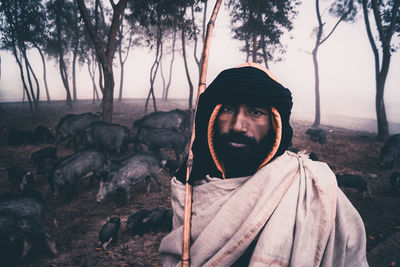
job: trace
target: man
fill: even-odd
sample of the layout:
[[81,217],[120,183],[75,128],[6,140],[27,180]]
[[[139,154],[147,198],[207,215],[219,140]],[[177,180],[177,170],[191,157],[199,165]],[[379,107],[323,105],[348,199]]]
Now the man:
[[[192,266],[368,266],[366,259],[366,238],[364,226],[360,216],[350,202],[338,188],[334,174],[325,163],[312,161],[305,156],[286,151],[292,140],[292,129],[289,122],[292,105],[292,99],[290,91],[277,82],[275,78],[264,68],[254,63],[249,63],[238,67],[222,71],[200,97],[196,117],[196,135],[193,145],[193,167],[189,180],[193,187],[193,193],[190,254]],[[171,199],[174,212],[172,232],[163,239],[160,246],[160,253],[163,266],[179,266],[182,250],[183,212],[184,208],[186,167],[182,166],[171,182],[172,195]]]

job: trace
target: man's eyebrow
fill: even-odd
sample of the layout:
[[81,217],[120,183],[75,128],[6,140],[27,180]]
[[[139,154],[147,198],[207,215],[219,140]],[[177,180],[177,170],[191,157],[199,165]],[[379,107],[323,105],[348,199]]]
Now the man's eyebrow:
[[270,108],[266,105],[249,104],[244,104],[248,107],[253,108],[268,109]]

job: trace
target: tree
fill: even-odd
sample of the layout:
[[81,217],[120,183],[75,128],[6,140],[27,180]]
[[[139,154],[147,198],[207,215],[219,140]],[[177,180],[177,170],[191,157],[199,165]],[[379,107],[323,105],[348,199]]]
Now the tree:
[[[37,49],[42,61],[43,69],[43,78],[45,87],[46,95],[48,103],[51,101],[49,91],[47,80],[47,71],[45,58],[43,52],[42,53],[42,48],[37,43],[33,43],[33,46]],[[42,40],[41,45],[43,45],[43,41]]]
[[[185,72],[189,86],[189,106],[192,107],[193,90],[193,86],[189,72],[186,51],[186,45],[189,41],[193,41],[193,57],[198,68],[199,75],[200,75],[201,63],[201,56],[198,52],[198,47],[203,45],[205,36],[206,26],[207,4],[207,0],[193,0],[195,1],[183,2],[176,1],[177,4],[181,6],[181,12],[176,14],[180,16],[175,18],[176,21],[173,24],[172,29],[167,29],[164,40],[170,37],[172,41],[171,54],[171,59],[169,67],[169,76],[166,84],[165,81],[162,70],[161,68],[161,73],[163,81],[163,92],[162,97],[164,101],[167,101],[170,86],[172,78],[172,69],[175,57],[176,35],[178,30],[184,29],[184,35],[181,34],[182,53],[185,66]],[[197,14],[202,12],[202,19],[199,19]],[[190,16],[186,13],[188,8],[190,8]],[[199,28],[198,24],[202,24]]]
[[[120,27],[118,31],[118,44],[117,42],[119,60],[120,66],[120,84],[118,102],[122,101],[123,84],[124,78],[124,65],[128,57],[130,49],[131,46],[134,41],[133,38],[133,30],[130,28],[126,30],[125,29],[124,21],[121,21]],[[125,36],[128,35],[128,40],[127,44],[124,44]]]
[[160,63],[162,55],[162,51],[161,47],[162,41],[162,25],[160,20],[159,19],[156,28],[156,52],[154,61],[150,70],[150,87],[148,95],[145,104],[144,112],[147,113],[148,108],[148,104],[150,97],[151,96],[153,100],[153,106],[155,111],[157,111],[155,96],[154,91],[154,84]]
[[169,71],[168,80],[166,84],[163,88],[163,92],[162,97],[163,101],[167,101],[168,97],[169,89],[171,84],[172,78],[172,70],[175,57],[175,53],[176,49],[175,50],[176,41],[176,37],[177,29],[175,28],[174,27],[172,37],[171,56],[171,60],[169,66]]
[[[389,136],[389,131],[384,102],[384,94],[385,84],[390,66],[391,54],[397,50],[392,43],[392,38],[395,32],[399,33],[400,29],[399,12],[400,0],[384,0],[380,1],[376,0],[358,0],[362,2],[362,6],[365,24],[368,37],[374,57],[375,78],[376,86],[376,93],[375,104],[377,120],[378,140],[384,141]],[[370,9],[372,12],[378,35],[377,39],[374,38],[369,17]]]
[[72,99],[69,81],[69,70],[68,65],[70,52],[73,47],[72,41],[75,35],[73,23],[77,23],[74,19],[74,10],[73,3],[63,0],[53,0],[47,2],[46,7],[47,7],[49,22],[48,26],[49,28],[49,32],[46,49],[48,55],[58,60],[58,63],[60,75],[66,94],[66,105],[72,108]]
[[312,127],[318,127],[320,124],[321,113],[320,108],[319,80],[319,68],[317,56],[319,48],[333,33],[337,28],[339,24],[343,21],[354,21],[357,10],[354,5],[354,0],[347,0],[333,1],[329,10],[330,14],[339,18],[326,36],[324,34],[324,28],[327,22],[323,22],[320,10],[320,4],[319,0],[315,0],[315,4],[318,26],[315,30],[316,35],[316,39],[314,48],[312,51],[312,55],[314,68],[315,88],[315,119]]
[[72,93],[73,101],[77,101],[77,91],[76,68],[76,64],[78,57],[82,57],[81,43],[84,39],[84,28],[79,17],[79,12],[77,4],[74,2],[72,2],[71,9],[73,11],[70,17],[70,21],[71,21],[69,29],[71,34],[70,39],[73,58],[72,61],[72,84],[73,88]]
[[92,103],[94,104],[96,101],[96,99],[99,100],[99,96],[95,79],[96,71],[98,65],[97,62],[95,53],[91,52],[91,56],[90,54],[86,59],[88,71],[92,81],[93,94]]
[[[98,86],[103,95],[104,89],[104,85],[101,64],[97,56],[96,49],[94,46],[91,38],[88,31],[84,30],[82,40],[80,41],[79,58],[80,63],[87,65],[87,68],[92,81],[93,93],[93,104],[99,99]],[[92,14],[90,15],[94,17],[94,28],[95,32],[99,39],[106,43],[107,38],[107,34],[109,31],[110,24],[109,26],[106,21],[105,13],[110,13],[111,11],[107,9],[103,6],[102,2],[97,0],[94,4],[94,9],[89,9]],[[96,81],[96,74],[98,72],[99,76]]]
[[[2,50],[8,50],[12,52],[19,67],[21,79],[23,84],[24,92],[27,96],[31,110],[32,112],[34,108],[36,108],[40,93],[40,89],[38,80],[28,57],[27,52],[31,47],[39,42],[40,38],[44,35],[46,18],[45,14],[45,10],[40,0],[21,0],[15,1],[5,0],[0,2],[0,17],[1,47]],[[36,97],[33,86],[32,79],[34,79],[36,86]]]
[[191,5],[192,1],[178,0],[163,0],[159,1],[155,0],[139,0],[130,2],[129,7],[131,13],[130,17],[130,24],[138,22],[144,30],[146,40],[150,49],[156,49],[155,58],[150,70],[150,87],[145,106],[145,112],[147,112],[148,103],[150,96],[152,96],[154,108],[156,111],[156,103],[154,93],[154,84],[162,56],[161,44],[164,39],[166,34],[173,32],[174,29],[180,29],[182,24],[181,19],[183,16],[187,6]]
[[113,110],[114,81],[113,66],[113,62],[115,51],[115,46],[117,34],[123,12],[127,4],[127,0],[119,0],[116,5],[113,0],[110,0],[113,12],[111,23],[106,43],[105,45],[96,32],[93,24],[89,15],[89,13],[83,0],[77,0],[78,6],[88,32],[96,49],[98,60],[100,61],[104,77],[103,104],[103,120],[110,123],[112,122]]
[[[205,39],[206,26],[207,12],[207,8],[208,0],[197,0],[199,1],[195,1],[193,5],[191,5],[191,14],[192,28],[191,32],[194,43],[193,55],[196,63],[198,67],[199,74],[200,76],[201,66],[201,55],[198,55],[197,50],[198,45],[199,43],[198,38],[199,40],[198,35],[201,34],[201,41],[200,46],[203,46]],[[196,24],[195,13],[199,13],[197,12],[202,12],[201,31],[199,29]]]
[[[232,29],[235,39],[246,42],[242,50],[246,53],[248,58],[251,52],[252,61],[260,63],[264,62],[268,69],[268,62],[272,60],[276,61],[283,60],[276,54],[281,54],[285,53],[285,47],[280,43],[280,39],[285,32],[293,30],[292,21],[297,14],[296,8],[301,3],[297,0],[275,0],[271,1],[253,0],[230,0],[227,6],[231,9],[232,23]],[[260,55],[262,59],[257,59]]]
[[191,118],[192,105],[193,101],[193,86],[190,75],[188,67],[188,64],[186,54],[186,49],[185,38],[186,40],[185,32],[186,32],[188,27],[186,27],[185,22],[186,21],[182,18],[181,38],[182,46],[182,54],[184,62],[185,70],[186,75],[189,87],[189,100],[188,98],[189,104],[189,118]]

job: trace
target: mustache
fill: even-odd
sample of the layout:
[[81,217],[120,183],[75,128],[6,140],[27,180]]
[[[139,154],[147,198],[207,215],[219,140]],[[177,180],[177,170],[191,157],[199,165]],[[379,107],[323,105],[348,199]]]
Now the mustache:
[[231,132],[223,134],[220,135],[221,142],[222,141],[228,143],[228,142],[241,143],[251,146],[255,146],[257,145],[257,141],[253,138],[240,133],[231,131]]

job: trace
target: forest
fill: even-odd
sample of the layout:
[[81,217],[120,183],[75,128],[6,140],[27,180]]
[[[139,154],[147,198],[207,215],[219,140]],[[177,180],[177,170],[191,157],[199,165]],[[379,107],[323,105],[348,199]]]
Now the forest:
[[[121,1],[58,1],[22,0],[20,1],[2,1],[0,7],[0,32],[1,38],[0,49],[11,53],[18,65],[20,78],[23,86],[23,99],[28,101],[32,111],[36,110],[41,94],[46,94],[47,101],[51,101],[51,89],[47,86],[46,65],[49,59],[54,60],[58,65],[60,81],[65,90],[66,105],[70,107],[77,98],[77,66],[86,66],[91,78],[93,87],[93,99],[102,99],[105,121],[112,122],[112,109],[114,98],[118,101],[122,100],[124,84],[125,64],[129,54],[144,47],[150,49],[154,57],[150,66],[148,91],[145,108],[146,113],[150,101],[157,110],[154,92],[155,79],[162,79],[162,99],[168,99],[172,76],[172,69],[178,54],[182,55],[189,94],[188,104],[190,110],[195,96],[201,68],[202,52],[209,17],[214,4],[207,1]],[[314,72],[313,76],[315,89],[315,112],[314,127],[321,123],[320,76],[318,54],[323,44],[328,43],[342,24],[352,22],[357,18],[363,21],[374,61],[375,87],[375,107],[378,137],[382,141],[386,139],[389,133],[384,98],[385,86],[390,67],[391,55],[397,51],[398,33],[398,1],[375,1],[359,0],[321,1],[317,0],[313,2],[315,9],[315,23],[311,38],[315,39],[314,49],[310,52],[313,58]],[[279,1],[274,2],[229,0],[222,2],[222,7],[228,11],[233,38],[241,43],[241,50],[246,60],[263,64],[268,68],[272,63],[284,60],[287,48],[283,37],[296,27],[295,22],[301,2],[297,0]],[[41,64],[32,65],[29,56],[29,51],[37,51],[42,60]],[[188,66],[189,56],[198,65],[194,70]],[[119,85],[115,85],[116,75],[120,81]],[[40,68],[43,77],[37,77]],[[113,73],[117,65],[120,72]]]

